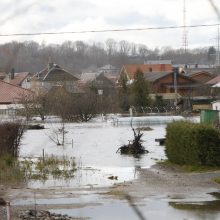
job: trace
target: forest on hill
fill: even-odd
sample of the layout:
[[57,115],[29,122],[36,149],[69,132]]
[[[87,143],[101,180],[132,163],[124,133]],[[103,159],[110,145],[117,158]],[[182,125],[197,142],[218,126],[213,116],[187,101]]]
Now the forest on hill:
[[206,47],[190,49],[186,52],[182,49],[174,49],[171,47],[155,48],[151,49],[147,45],[132,43],[124,40],[120,41],[116,41],[113,39],[107,39],[104,43],[98,42],[68,41],[61,44],[45,44],[43,41],[41,44],[31,41],[20,42],[14,41],[0,45],[0,71],[5,72],[10,72],[11,68],[14,68],[16,72],[28,72],[35,73],[43,69],[49,61],[55,62],[67,70],[74,73],[80,73],[86,70],[92,66],[95,67],[99,67],[110,64],[120,69],[123,64],[141,64],[148,60],[171,60],[173,64],[197,64],[214,65],[216,58],[216,49],[213,47]]

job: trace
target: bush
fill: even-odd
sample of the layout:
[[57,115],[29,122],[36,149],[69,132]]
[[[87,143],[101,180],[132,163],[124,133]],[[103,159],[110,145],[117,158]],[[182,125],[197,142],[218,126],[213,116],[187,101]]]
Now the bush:
[[18,122],[5,122],[0,124],[0,157],[5,155],[8,154],[12,156],[13,157],[17,157],[19,152],[19,147],[22,136],[24,132],[24,125],[20,122],[16,121]]
[[186,164],[189,165],[195,165],[216,166],[220,166],[220,146],[219,131],[211,126],[203,124],[195,124],[190,122],[186,122],[180,121],[182,122],[176,122],[170,123],[167,127],[166,143],[166,147],[165,151],[168,158],[171,162],[182,165]]

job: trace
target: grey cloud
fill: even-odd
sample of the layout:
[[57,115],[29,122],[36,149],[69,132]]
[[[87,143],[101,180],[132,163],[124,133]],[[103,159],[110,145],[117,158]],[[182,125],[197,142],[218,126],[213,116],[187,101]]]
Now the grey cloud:
[[[49,0],[40,1],[36,0],[28,1],[22,1],[22,4],[16,3],[18,2],[12,1],[14,2],[11,6],[7,5],[9,13],[0,19],[0,24],[4,25],[7,24],[15,23],[18,17],[21,25],[22,32],[41,32],[45,31],[45,32],[56,29],[57,30],[77,21],[82,21],[90,17],[91,19],[95,15],[94,10],[96,6],[88,1],[84,0],[85,1],[75,0],[68,0],[64,1],[56,0],[51,1]],[[37,14],[38,18],[39,19],[35,19]]]

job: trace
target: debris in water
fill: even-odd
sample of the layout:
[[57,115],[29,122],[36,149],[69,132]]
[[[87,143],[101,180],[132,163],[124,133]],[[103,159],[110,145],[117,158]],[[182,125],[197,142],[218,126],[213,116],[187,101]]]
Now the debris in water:
[[141,138],[143,135],[143,133],[140,133],[140,130],[138,130],[137,134],[134,128],[132,128],[134,135],[134,139],[127,144],[128,145],[124,145],[120,147],[119,147],[116,153],[119,152],[122,154],[127,154],[138,155],[146,153],[149,153],[149,151],[145,149],[142,145],[142,141]]

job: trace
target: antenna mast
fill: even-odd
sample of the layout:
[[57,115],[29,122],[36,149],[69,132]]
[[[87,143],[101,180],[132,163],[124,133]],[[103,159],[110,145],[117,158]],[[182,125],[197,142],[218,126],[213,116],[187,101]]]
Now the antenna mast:
[[219,28],[218,28],[217,43],[216,58],[216,66],[219,67],[220,65],[220,37]]
[[187,33],[188,35],[186,27],[186,0],[183,0],[183,28],[184,26],[183,30],[182,43],[182,45],[185,53],[186,53],[188,48],[188,38]]

